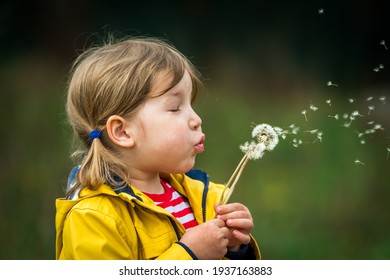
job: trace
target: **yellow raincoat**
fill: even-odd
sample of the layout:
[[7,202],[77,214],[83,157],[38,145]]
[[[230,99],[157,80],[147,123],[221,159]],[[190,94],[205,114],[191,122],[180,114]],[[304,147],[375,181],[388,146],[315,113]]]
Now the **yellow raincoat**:
[[[135,188],[128,186],[123,189],[115,191],[109,185],[103,185],[96,190],[83,189],[76,200],[67,200],[63,198],[56,199],[56,259],[110,259],[114,260],[125,259],[135,260],[140,259],[165,259],[174,260],[197,259],[196,255],[186,246],[178,241],[186,231],[179,221],[164,209],[155,205],[151,199]],[[223,185],[215,184],[209,181],[207,174],[198,170],[193,170],[186,174],[162,174],[161,177],[167,181],[176,190],[187,198],[193,210],[195,218],[199,224],[214,218],[215,214],[214,207],[223,190]],[[248,247],[254,259],[260,259],[260,252],[256,242],[253,238]]]

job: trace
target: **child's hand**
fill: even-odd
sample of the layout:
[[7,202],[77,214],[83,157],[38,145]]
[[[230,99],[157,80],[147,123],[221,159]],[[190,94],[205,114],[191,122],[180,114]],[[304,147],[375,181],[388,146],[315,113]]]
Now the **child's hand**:
[[189,247],[199,259],[205,260],[208,259],[221,259],[227,252],[229,229],[225,226],[225,222],[223,220],[216,218],[194,227],[188,230],[182,237],[180,241]]
[[242,204],[238,203],[230,203],[232,204],[221,205],[215,204],[215,210],[217,214],[217,218],[221,218],[229,229],[229,241],[228,245],[229,249],[234,250],[238,249],[239,245],[244,244],[250,243],[251,238],[250,233],[254,225],[252,217],[250,212],[247,207]]

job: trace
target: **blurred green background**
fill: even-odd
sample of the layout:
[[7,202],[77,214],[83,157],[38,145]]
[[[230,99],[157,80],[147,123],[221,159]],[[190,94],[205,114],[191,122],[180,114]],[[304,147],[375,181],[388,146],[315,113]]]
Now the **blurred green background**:
[[[390,259],[390,188],[390,161],[387,157],[390,144],[389,55],[390,39],[386,21],[390,18],[386,1],[288,1],[284,2],[260,1],[91,1],[7,0],[0,3],[0,81],[1,145],[2,155],[0,174],[2,185],[0,189],[0,259],[53,259],[55,255],[55,198],[62,196],[68,173],[73,165],[70,159],[72,135],[64,113],[65,87],[69,68],[77,53],[109,32],[119,37],[127,35],[151,35],[167,39],[192,60],[204,75],[207,84],[195,107],[203,120],[203,129],[207,136],[205,152],[198,157],[196,167],[206,170],[214,182],[226,182],[242,156],[239,145],[249,140],[253,124],[264,123],[284,127],[294,124],[302,129],[297,135],[290,135],[259,160],[248,163],[231,200],[243,202],[250,208],[255,220],[254,234],[260,245],[264,259]],[[362,114],[347,128],[342,126],[346,120],[336,120],[327,115],[350,113],[355,110]],[[371,127],[370,120],[384,127],[364,137],[366,144],[361,144],[357,134]],[[314,129],[323,131],[322,141],[313,142],[315,135],[305,132]],[[296,148],[291,144],[295,137],[305,143]],[[319,108],[315,112],[308,107],[312,104]],[[387,97],[385,105],[380,99],[381,95]],[[327,86],[328,80],[339,86]],[[368,114],[370,104],[376,108]],[[306,120],[302,110],[307,110]]]

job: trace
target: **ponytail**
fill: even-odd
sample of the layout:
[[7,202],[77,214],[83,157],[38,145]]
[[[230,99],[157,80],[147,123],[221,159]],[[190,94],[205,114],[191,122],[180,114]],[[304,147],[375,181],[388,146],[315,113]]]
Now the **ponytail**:
[[[98,130],[92,130],[90,133],[90,144],[88,149],[82,153],[84,156],[81,163],[73,185],[67,192],[67,196],[68,198],[72,197],[83,188],[85,187],[92,190],[95,190],[103,184],[106,183],[115,189],[123,187],[126,183],[123,178],[127,178],[126,167],[118,159],[112,151],[111,151],[102,143],[103,139],[102,133]],[[80,154],[81,151],[74,153],[74,155]]]

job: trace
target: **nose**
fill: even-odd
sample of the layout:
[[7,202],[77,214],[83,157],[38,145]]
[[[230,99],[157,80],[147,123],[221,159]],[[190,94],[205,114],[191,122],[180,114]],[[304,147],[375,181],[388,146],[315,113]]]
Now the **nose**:
[[199,130],[201,128],[202,122],[202,121],[198,114],[193,110],[192,111],[191,117],[189,123],[191,129],[195,130]]

